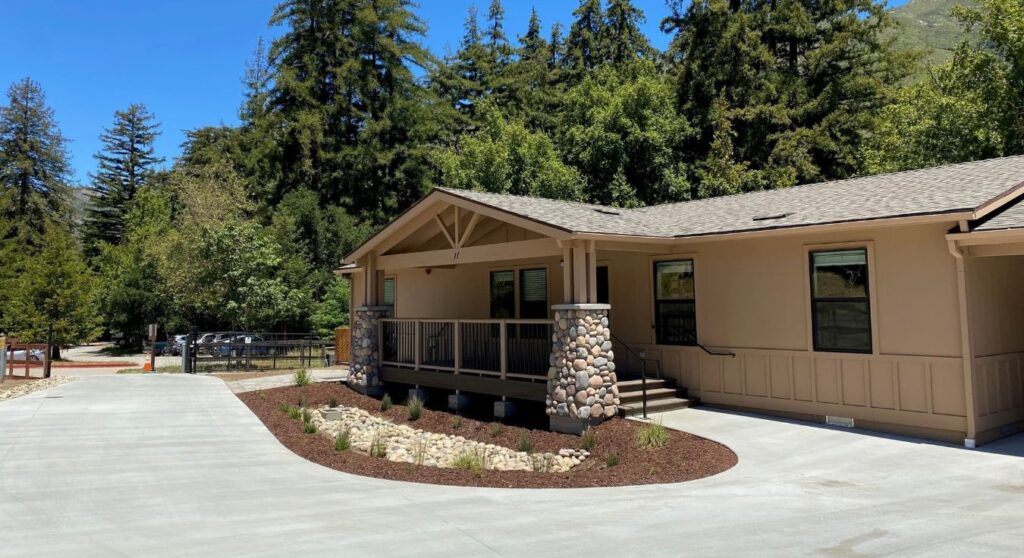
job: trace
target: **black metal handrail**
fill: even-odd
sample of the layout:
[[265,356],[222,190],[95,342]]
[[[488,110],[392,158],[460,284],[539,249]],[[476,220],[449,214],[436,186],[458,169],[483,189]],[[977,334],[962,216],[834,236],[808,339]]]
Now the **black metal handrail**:
[[647,366],[648,360],[657,364],[657,379],[663,379],[659,360],[646,357],[635,350],[615,335],[611,334],[612,340],[623,347],[631,354],[641,362],[641,380],[642,402],[642,418],[647,419]]
[[702,344],[698,341],[693,333],[686,332],[686,334],[692,342],[694,346],[698,347],[708,354],[714,356],[725,356],[736,357],[735,353],[727,349],[722,349],[712,350]]

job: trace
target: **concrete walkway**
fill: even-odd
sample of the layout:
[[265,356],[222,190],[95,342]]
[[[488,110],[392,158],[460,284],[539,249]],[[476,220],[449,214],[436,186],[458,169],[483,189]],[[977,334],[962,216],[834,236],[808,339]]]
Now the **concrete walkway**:
[[309,463],[285,450],[218,378],[154,374],[153,376],[87,377],[55,389],[0,403],[0,556],[144,556],[306,556],[324,553],[348,556],[758,556],[1019,556],[1024,544],[1024,460],[1018,440],[990,447],[987,453],[705,410],[668,412],[664,422],[726,442],[740,454],[740,465],[719,476],[683,484],[609,489],[519,491],[417,485],[350,476]]

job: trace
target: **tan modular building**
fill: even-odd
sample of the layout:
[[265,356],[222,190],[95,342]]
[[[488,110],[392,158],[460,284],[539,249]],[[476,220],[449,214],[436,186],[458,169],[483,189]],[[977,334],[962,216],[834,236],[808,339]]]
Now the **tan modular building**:
[[574,431],[600,419],[638,409],[638,376],[648,376],[648,403],[655,411],[681,396],[706,403],[976,445],[1020,431],[1024,420],[1024,156],[999,159],[636,209],[439,188],[431,192],[350,255],[342,272],[353,275],[352,385],[370,390],[384,381],[543,402],[553,428]]

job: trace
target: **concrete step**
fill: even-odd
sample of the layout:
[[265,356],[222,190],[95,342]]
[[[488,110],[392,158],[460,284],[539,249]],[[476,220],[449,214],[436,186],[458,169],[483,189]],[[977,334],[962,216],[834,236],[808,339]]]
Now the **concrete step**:
[[[659,399],[675,398],[679,395],[675,389],[661,387],[653,389],[649,386],[647,391],[648,401]],[[640,390],[624,392],[620,391],[620,401],[625,404],[628,403],[639,403],[643,397],[643,392]]]
[[[619,388],[620,394],[643,390],[643,380],[633,379],[628,380],[621,380],[617,382]],[[649,392],[653,389],[671,388],[675,387],[669,381],[660,379],[647,379],[647,388]]]
[[[690,399],[678,398],[665,398],[667,399],[648,400],[647,407],[647,413],[651,414],[691,407],[696,402]],[[637,416],[642,415],[643,409],[642,402],[638,401],[627,404],[624,403],[619,405],[619,412],[621,416]]]

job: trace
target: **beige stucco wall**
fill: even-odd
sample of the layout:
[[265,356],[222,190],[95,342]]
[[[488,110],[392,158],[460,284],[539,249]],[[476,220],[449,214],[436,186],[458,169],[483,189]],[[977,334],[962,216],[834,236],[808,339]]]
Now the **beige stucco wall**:
[[1010,431],[1000,432],[1001,428],[1012,426],[1016,422],[1024,420],[1024,256],[999,256],[995,257],[967,258],[967,285],[971,333],[974,356],[973,370],[977,420],[977,427],[982,439],[997,437]]

